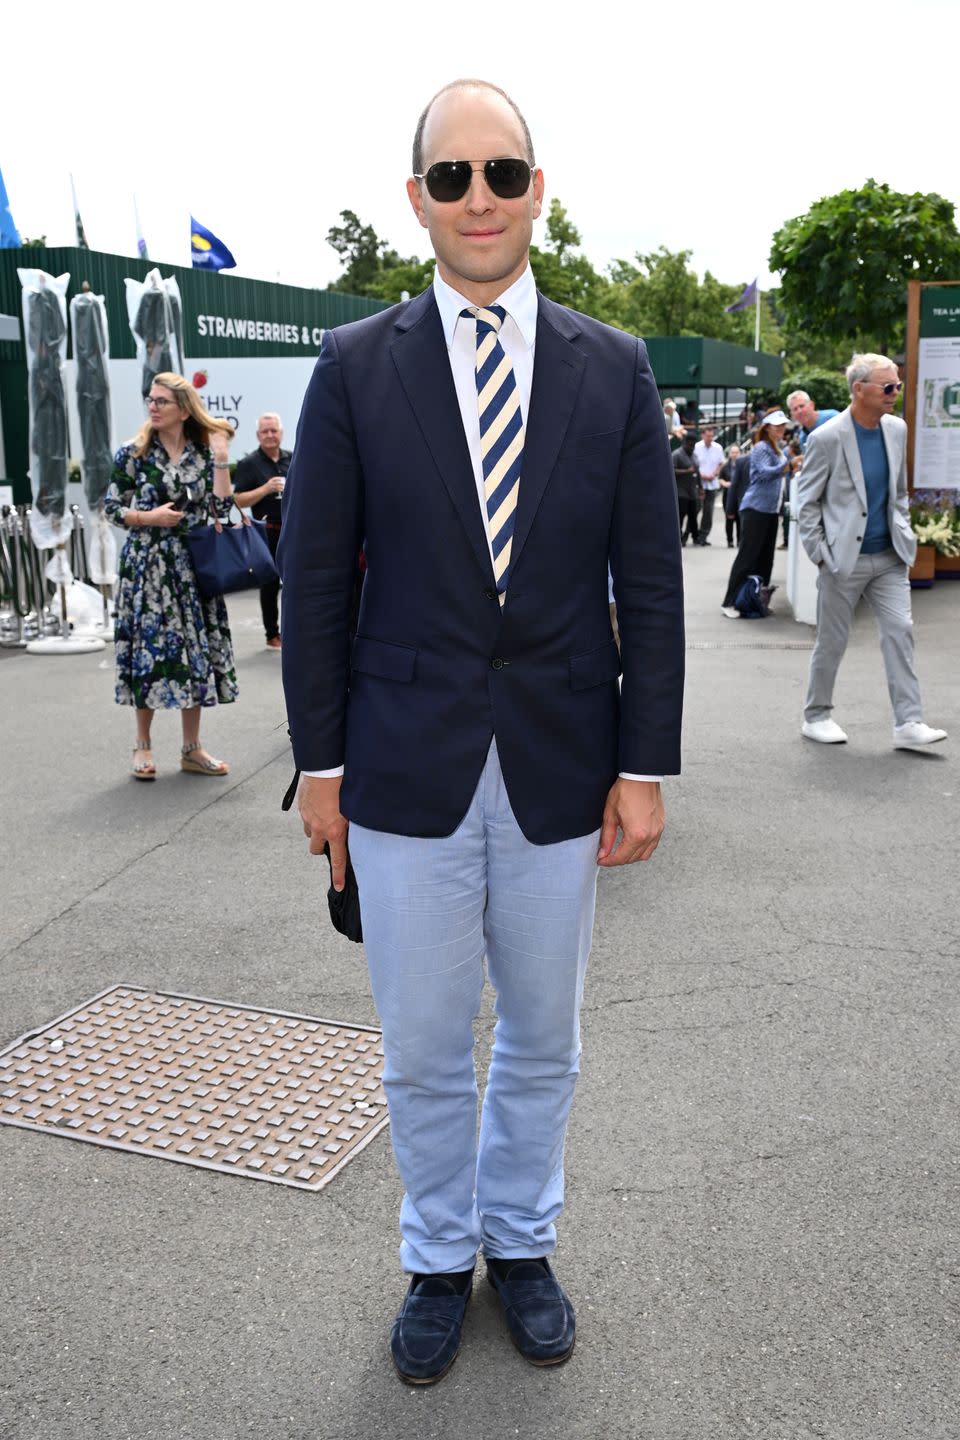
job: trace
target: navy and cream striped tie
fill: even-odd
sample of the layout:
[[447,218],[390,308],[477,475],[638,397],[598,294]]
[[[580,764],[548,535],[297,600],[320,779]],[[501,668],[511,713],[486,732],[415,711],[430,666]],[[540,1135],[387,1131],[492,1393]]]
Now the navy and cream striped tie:
[[461,315],[476,318],[476,382],[478,399],[482,467],[488,523],[488,531],[493,554],[496,585],[501,606],[505,603],[524,443],[524,428],[517,385],[512,365],[497,336],[506,314],[502,306],[468,308]]

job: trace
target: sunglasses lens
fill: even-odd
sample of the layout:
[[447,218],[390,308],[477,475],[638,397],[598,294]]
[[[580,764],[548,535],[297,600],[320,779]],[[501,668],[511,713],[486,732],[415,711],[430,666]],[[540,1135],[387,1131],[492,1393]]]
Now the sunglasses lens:
[[525,194],[530,185],[531,171],[529,164],[524,160],[507,158],[488,160],[484,166],[485,178],[491,190],[500,198],[518,198]]
[[456,161],[436,162],[430,166],[425,177],[428,191],[432,198],[439,202],[452,202],[462,199],[469,188],[471,179],[471,167],[468,162]]
[[[427,190],[433,199],[442,203],[460,201],[465,195],[471,185],[473,166],[467,161],[442,161],[431,165],[425,175]],[[525,160],[505,158],[486,161],[483,168],[486,182],[493,193],[501,199],[518,198],[526,193],[529,187],[532,173],[529,164]]]

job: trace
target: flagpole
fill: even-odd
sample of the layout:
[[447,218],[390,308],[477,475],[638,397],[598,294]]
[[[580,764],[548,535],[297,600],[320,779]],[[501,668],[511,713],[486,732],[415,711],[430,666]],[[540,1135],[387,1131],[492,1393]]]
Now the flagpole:
[[760,347],[760,319],[761,297],[761,291],[758,285],[756,292],[755,325],[755,351],[759,351]]

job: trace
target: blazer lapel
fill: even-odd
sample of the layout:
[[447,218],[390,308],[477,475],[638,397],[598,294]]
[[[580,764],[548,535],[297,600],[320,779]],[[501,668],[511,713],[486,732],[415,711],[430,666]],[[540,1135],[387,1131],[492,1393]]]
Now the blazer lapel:
[[852,416],[848,408],[841,417],[841,445],[859,497],[863,506],[867,505],[866,488]]
[[459,516],[483,572],[492,586],[494,577],[472,464],[463,426],[440,317],[431,289],[406,305],[396,325],[397,335],[391,346],[391,352],[403,387],[436,465],[441,479]]
[[575,406],[586,362],[572,342],[581,330],[572,313],[547,301],[541,294],[538,298],[536,343],[530,405],[526,423],[522,467],[510,563],[513,568],[528,536],[552,472]]

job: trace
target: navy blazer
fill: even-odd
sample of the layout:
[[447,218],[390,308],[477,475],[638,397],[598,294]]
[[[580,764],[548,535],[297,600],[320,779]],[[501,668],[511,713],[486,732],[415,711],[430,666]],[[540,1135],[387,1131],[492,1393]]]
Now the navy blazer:
[[[311,771],[345,765],[340,808],[349,820],[386,832],[425,837],[450,835],[467,812],[494,733],[507,792],[520,829],[531,842],[545,845],[598,829],[606,796],[619,771],[650,774],[678,773],[684,662],[682,579],[675,486],[660,402],[642,341],[539,297],[534,366],[506,604],[499,605],[479,501],[438,308],[431,289],[406,304],[327,332],[303,405],[286,489],[279,559],[284,586],[283,679],[296,764]],[[368,560],[356,637],[350,647],[348,624],[357,555],[363,546]],[[613,571],[622,648],[623,682],[607,604],[607,558]]]

